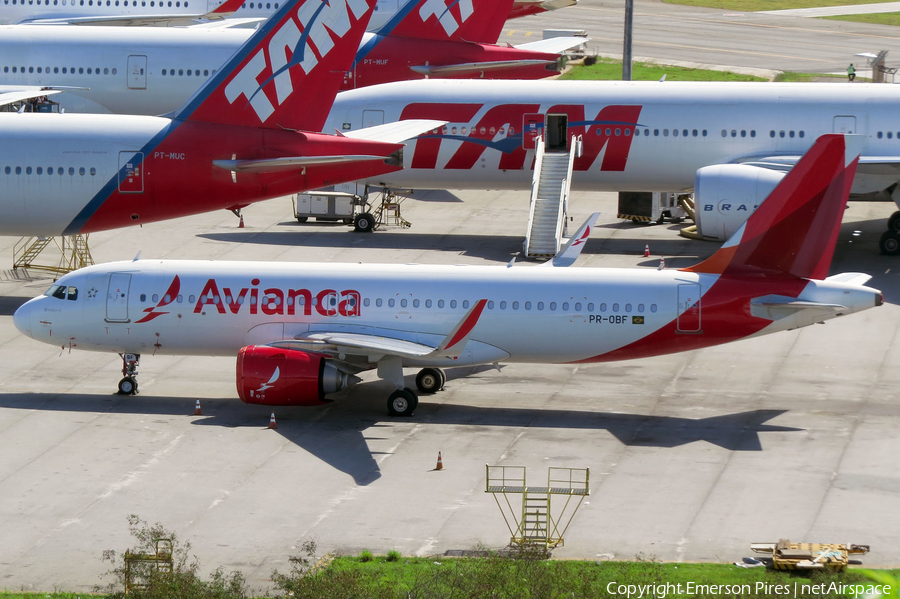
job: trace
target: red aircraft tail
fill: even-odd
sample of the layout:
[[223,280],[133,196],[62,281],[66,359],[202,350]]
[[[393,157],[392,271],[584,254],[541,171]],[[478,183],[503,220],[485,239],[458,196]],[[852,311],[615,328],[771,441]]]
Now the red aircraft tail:
[[381,35],[391,35],[441,41],[464,41],[476,43],[496,44],[513,4],[513,0],[409,0],[377,33]]
[[247,40],[218,72],[173,115],[176,120],[196,121],[264,128],[321,131],[335,97],[352,62],[373,11],[375,0],[296,0],[287,2]]
[[785,274],[807,279],[824,279],[827,275],[834,252],[842,218],[857,165],[862,143],[860,137],[829,134],[820,137],[739,230],[710,258],[684,271],[729,275],[755,271],[764,274]]

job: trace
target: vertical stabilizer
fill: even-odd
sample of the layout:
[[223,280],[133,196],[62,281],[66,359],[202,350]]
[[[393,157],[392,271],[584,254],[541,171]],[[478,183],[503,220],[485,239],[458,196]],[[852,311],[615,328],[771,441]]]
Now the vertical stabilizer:
[[477,43],[496,44],[513,4],[513,0],[408,0],[400,9],[377,33],[381,35],[391,35],[441,41],[464,41]]
[[827,275],[863,142],[862,136],[834,134],[822,135],[736,233],[709,259],[683,270],[702,273],[727,274],[745,273],[749,270],[813,279],[824,279]]
[[247,40],[215,75],[174,114],[175,119],[265,128],[321,131],[333,101],[353,60],[372,13],[375,0],[293,0],[287,2]]

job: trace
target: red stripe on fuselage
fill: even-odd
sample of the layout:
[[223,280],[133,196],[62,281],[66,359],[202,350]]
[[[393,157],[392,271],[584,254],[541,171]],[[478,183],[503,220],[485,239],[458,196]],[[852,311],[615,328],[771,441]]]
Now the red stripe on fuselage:
[[271,173],[237,173],[234,183],[231,171],[214,166],[212,160],[233,159],[246,160],[298,156],[337,155],[387,155],[401,148],[403,144],[389,144],[316,134],[195,122],[184,122],[170,133],[160,144],[146,153],[142,166],[144,180],[142,193],[126,193],[115,190],[103,203],[78,232],[86,233],[163,220],[222,209],[352,180],[393,172],[401,168],[376,160],[349,164],[317,165]]
[[652,333],[629,344],[601,355],[572,362],[579,363],[608,362],[648,357],[703,348],[731,342],[756,334],[769,325],[773,321],[752,316],[750,310],[750,301],[754,298],[772,294],[797,298],[807,285],[807,281],[788,276],[732,277],[725,276],[718,279],[701,297],[701,331],[692,333],[678,332],[676,319]]

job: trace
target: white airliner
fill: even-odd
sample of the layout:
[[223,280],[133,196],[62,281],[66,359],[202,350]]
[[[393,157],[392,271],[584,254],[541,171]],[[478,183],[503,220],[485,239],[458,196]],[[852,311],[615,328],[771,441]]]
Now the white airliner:
[[[412,118],[435,118],[449,122],[444,128],[421,136],[404,151],[404,170],[366,180],[372,186],[406,189],[529,189],[532,183],[535,137],[541,134],[546,114],[566,114],[569,138],[582,137],[583,151],[573,164],[572,189],[620,191],[694,191],[698,230],[708,239],[725,241],[818,137],[827,133],[851,133],[865,136],[852,194],[883,192],[900,205],[900,86],[870,84],[527,81],[523,82],[429,80],[400,82],[341,92],[333,105],[325,130],[352,130],[376,119],[388,122]],[[900,212],[895,212],[881,241],[883,253],[900,254]]]
[[135,376],[140,354],[237,355],[237,388],[243,402],[273,405],[317,405],[356,379],[355,374],[371,369],[396,387],[387,402],[391,415],[411,415],[418,402],[416,391],[404,387],[403,367],[422,368],[415,381],[420,392],[433,393],[443,387],[442,367],[503,362],[562,363],[604,362],[673,353],[800,327],[883,304],[880,291],[864,286],[870,277],[859,272],[827,276],[857,161],[859,140],[835,134],[820,138],[743,227],[712,257],[693,267],[677,270],[567,268],[586,242],[595,213],[554,260],[543,266],[455,266],[279,263],[142,260],[96,265],[63,276],[45,294],[22,305],[13,317],[22,334],[55,346],[121,353],[125,364],[118,391],[131,394],[137,387]]
[[[120,25],[190,25],[202,22],[217,21],[227,17],[255,20],[270,18],[283,4],[283,0],[54,0],[4,0],[0,7],[0,24],[34,23],[39,24]],[[520,17],[574,5],[577,0],[515,0],[508,18]],[[368,29],[374,30],[383,26],[404,5],[403,0],[378,0]]]
[[346,181],[399,168],[401,140],[432,128],[441,121],[420,122],[409,128],[401,122],[341,135],[320,135],[328,109],[363,34],[375,0],[290,0],[245,43],[216,75],[170,117],[64,114],[0,114],[0,235],[70,235],[145,223],[218,209],[235,209],[249,203],[317,187],[332,181]]
[[[57,25],[0,26],[0,104],[16,102],[25,97],[67,92],[54,98],[66,112],[158,115],[177,110],[254,33],[252,29],[223,26],[176,28],[144,27],[61,27]],[[429,77],[509,79],[536,79],[558,74],[564,63],[559,54],[587,38],[551,38],[510,47],[496,44],[512,0],[468,0],[465,9],[451,0],[405,0],[404,6],[377,33],[365,32],[353,62],[343,79],[342,90],[380,83]],[[454,9],[440,10],[447,1]]]

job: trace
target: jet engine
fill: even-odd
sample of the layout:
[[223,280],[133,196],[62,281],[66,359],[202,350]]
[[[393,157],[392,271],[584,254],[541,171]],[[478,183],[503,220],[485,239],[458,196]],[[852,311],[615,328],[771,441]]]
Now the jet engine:
[[707,239],[725,241],[741,226],[785,176],[787,172],[741,164],[721,164],[704,167],[697,170],[694,189],[695,221],[698,234]]
[[266,346],[246,346],[238,352],[236,369],[237,391],[242,402],[253,404],[308,406],[320,405],[327,402],[324,395],[338,391],[360,380],[340,371],[321,354]]

